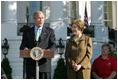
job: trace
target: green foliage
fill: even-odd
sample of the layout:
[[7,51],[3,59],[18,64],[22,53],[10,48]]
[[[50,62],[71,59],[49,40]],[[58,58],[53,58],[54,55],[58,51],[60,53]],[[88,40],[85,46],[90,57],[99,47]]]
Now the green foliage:
[[11,72],[12,74],[12,70],[9,64],[9,62],[8,58],[4,58],[1,64],[2,67],[4,71],[5,72],[8,79],[12,79]]
[[57,66],[54,72],[53,80],[54,79],[67,79],[66,67],[64,61],[63,57],[62,59],[61,57],[57,63]]
[[111,53],[109,55],[116,58],[117,61],[117,52],[111,51]]

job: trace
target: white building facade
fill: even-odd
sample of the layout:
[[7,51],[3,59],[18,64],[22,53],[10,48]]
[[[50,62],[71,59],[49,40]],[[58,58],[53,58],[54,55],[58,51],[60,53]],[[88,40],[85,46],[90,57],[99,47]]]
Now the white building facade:
[[[56,37],[57,43],[60,37],[61,38],[62,38],[64,42],[65,46],[66,44],[66,40],[71,36],[68,36],[68,32],[67,28],[73,19],[80,19],[84,20],[84,15],[85,3],[87,7],[88,19],[89,25],[93,25],[94,27],[93,32],[94,30],[94,36],[92,37],[93,53],[92,59],[91,62],[101,54],[101,45],[109,41],[108,28],[105,23],[105,21],[112,21],[112,27],[113,29],[117,29],[117,17],[116,19],[117,13],[116,14],[117,8],[117,1],[111,1],[112,9],[112,20],[107,18],[107,20],[105,20],[106,14],[105,16],[106,12],[104,11],[104,7],[105,9],[107,3],[103,1],[61,1],[36,1],[38,2],[32,1],[1,1],[1,43],[3,42],[4,38],[6,38],[8,39],[9,47],[9,51],[7,57],[9,59],[11,68],[12,68],[12,75],[13,79],[23,79],[23,59],[19,57],[19,48],[21,43],[22,37],[22,33],[20,36],[19,29],[19,24],[25,24],[32,23],[32,13],[37,10],[40,10],[44,12],[45,18],[45,24],[46,22],[49,26],[50,24],[50,28],[54,29]],[[55,53],[54,58],[52,58],[52,67],[51,78],[53,78],[54,72],[55,67],[56,69],[57,62],[60,56],[57,52],[56,50]],[[1,53],[1,62],[4,57],[3,53],[2,55]],[[63,57],[64,59],[64,55],[63,53]]]

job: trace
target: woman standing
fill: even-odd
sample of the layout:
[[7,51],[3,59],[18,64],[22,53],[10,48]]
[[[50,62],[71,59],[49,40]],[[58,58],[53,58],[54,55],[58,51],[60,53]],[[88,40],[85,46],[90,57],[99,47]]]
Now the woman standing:
[[74,20],[71,25],[73,36],[71,36],[71,38],[67,40],[66,49],[65,57],[66,59],[67,75],[68,79],[90,79],[90,62],[92,55],[92,43],[91,38],[86,36],[83,34],[84,26],[84,22],[81,20]]

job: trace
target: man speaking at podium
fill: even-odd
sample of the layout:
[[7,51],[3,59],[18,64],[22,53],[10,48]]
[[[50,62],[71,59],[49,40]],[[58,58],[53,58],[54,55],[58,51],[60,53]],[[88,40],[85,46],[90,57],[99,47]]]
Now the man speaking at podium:
[[[56,42],[55,33],[54,35],[54,30],[48,27],[44,27],[43,24],[44,26],[44,13],[40,11],[35,11],[37,12],[34,12],[33,16],[33,20],[35,24],[34,26],[24,31],[22,41],[20,46],[20,50],[28,50],[32,49],[32,48],[37,46],[43,49],[48,50],[46,49],[51,50],[55,50]],[[43,58],[39,60],[38,63],[40,68],[39,69],[39,78],[42,79],[50,79],[51,77],[51,59],[49,58]],[[29,79],[36,79],[36,61],[31,58],[24,58],[24,59],[26,62],[26,78]]]

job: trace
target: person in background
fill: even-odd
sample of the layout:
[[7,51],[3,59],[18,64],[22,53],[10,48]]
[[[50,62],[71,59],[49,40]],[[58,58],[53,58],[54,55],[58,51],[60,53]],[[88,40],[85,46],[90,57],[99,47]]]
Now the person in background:
[[92,57],[92,41],[90,37],[86,36],[83,34],[84,26],[84,22],[81,20],[74,20],[71,25],[71,29],[72,29],[73,36],[71,36],[71,38],[67,40],[65,55],[66,62],[67,74],[67,78],[70,79],[90,79],[90,61]]
[[[48,27],[44,27],[44,13],[41,11],[38,11],[34,12],[33,16],[33,20],[35,24],[34,26],[24,31],[22,41],[20,46],[20,50],[29,50],[37,46],[43,49],[44,50],[55,50],[56,46],[56,40],[54,30]],[[50,79],[51,77],[51,58],[43,58],[39,60],[38,63],[40,68],[39,69],[39,78],[42,79]],[[24,58],[26,61],[26,78],[29,79],[35,79],[36,77],[36,61],[31,58]]]
[[7,77],[3,69],[2,68],[1,66],[1,79],[7,79]]
[[94,60],[93,65],[92,63],[92,68],[91,73],[92,71],[92,76],[96,79],[111,79],[115,78],[116,80],[117,68],[117,62],[115,58],[110,56],[109,55],[110,51],[111,53],[111,48],[109,44],[103,44],[102,47],[101,52],[101,56],[100,56]]
[[111,47],[111,53],[109,55],[116,58],[117,61],[117,52],[115,50],[115,43],[110,41],[111,42],[108,42]]

